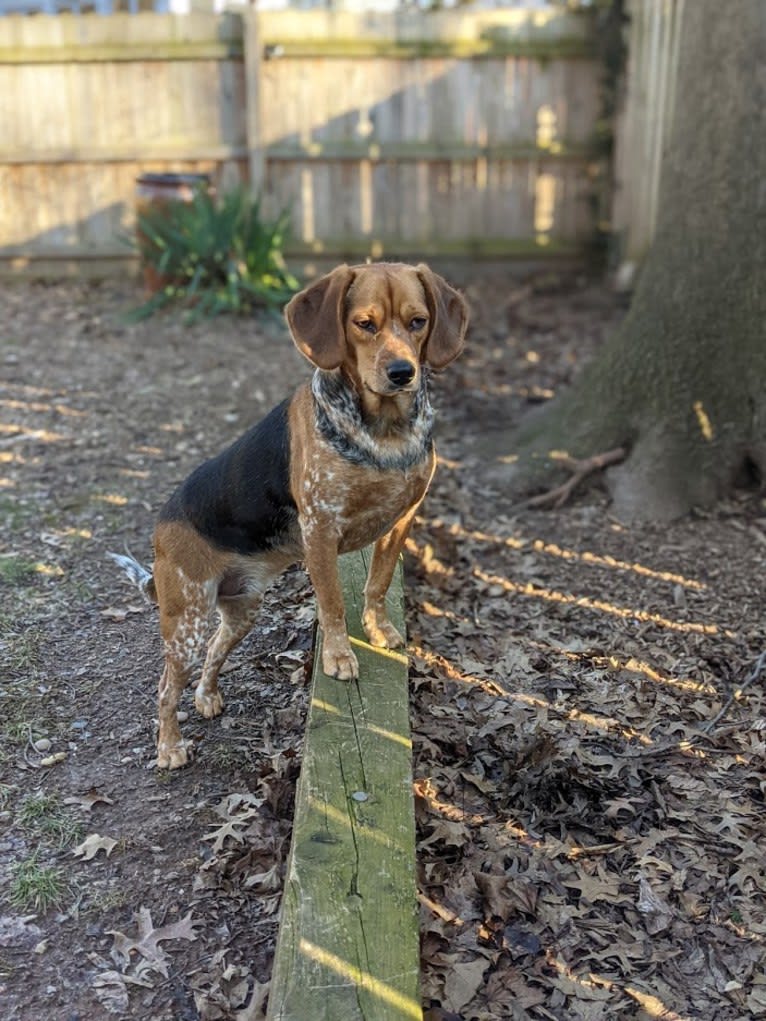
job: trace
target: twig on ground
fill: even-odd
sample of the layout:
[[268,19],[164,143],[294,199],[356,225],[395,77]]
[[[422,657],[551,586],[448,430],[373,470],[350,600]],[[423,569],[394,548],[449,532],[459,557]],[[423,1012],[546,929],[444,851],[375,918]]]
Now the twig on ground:
[[751,672],[742,684],[736,687],[725,704],[712,720],[709,721],[701,730],[708,735],[721,719],[725,716],[740,694],[758,679],[766,667],[766,650],[764,650],[758,658]]
[[606,452],[584,459],[577,459],[567,456],[563,456],[558,459],[562,466],[573,473],[571,478],[561,485],[547,492],[532,498],[525,502],[526,507],[540,507],[551,506],[555,508],[560,508],[565,504],[577,486],[589,475],[621,461],[625,458],[627,451],[625,447],[618,447]]

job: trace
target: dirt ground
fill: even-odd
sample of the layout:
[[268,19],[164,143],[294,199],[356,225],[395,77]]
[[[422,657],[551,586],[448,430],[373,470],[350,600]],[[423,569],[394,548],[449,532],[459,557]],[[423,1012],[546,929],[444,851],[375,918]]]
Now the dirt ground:
[[[755,493],[740,493],[716,509],[670,526],[629,527],[614,518],[598,480],[558,512],[515,507],[503,491],[502,466],[514,422],[569,381],[624,311],[603,286],[540,280],[529,295],[510,280],[465,287],[476,311],[466,355],[433,382],[441,467],[408,547],[407,582],[423,943],[423,1000],[427,1021],[678,1019],[732,1020],[766,1017],[765,711],[762,677],[752,680],[707,732],[705,728],[754,672],[765,637],[766,502]],[[224,680],[227,710],[218,721],[201,720],[188,699],[182,729],[197,745],[193,765],[168,774],[152,767],[160,650],[154,610],[140,603],[104,555],[124,547],[148,561],[153,516],[176,482],[289,392],[308,372],[279,323],[221,320],[187,328],[169,316],[129,327],[119,316],[139,296],[129,281],[116,284],[4,285],[0,293],[0,655],[0,1001],[7,1021],[258,1019],[267,994],[305,713],[314,616],[312,592],[301,569],[290,571],[273,590],[255,631],[234,655]]]

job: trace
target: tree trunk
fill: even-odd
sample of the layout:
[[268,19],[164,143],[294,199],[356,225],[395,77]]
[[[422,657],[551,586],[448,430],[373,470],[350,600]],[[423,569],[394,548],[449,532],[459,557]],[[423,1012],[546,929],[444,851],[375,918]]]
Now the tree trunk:
[[625,321],[571,389],[523,427],[517,439],[521,477],[529,481],[555,448],[581,457],[626,445],[629,457],[606,474],[618,516],[628,519],[671,519],[720,498],[745,468],[766,481],[766,0],[686,0],[683,7],[675,106],[670,145],[663,158],[657,232]]

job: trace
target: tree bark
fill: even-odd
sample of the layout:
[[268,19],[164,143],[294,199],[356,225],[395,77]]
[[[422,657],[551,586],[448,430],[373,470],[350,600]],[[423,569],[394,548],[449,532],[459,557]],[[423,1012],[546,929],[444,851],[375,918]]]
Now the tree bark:
[[626,319],[570,390],[521,429],[515,450],[521,456],[513,485],[534,479],[549,462],[548,452],[559,448],[578,458],[626,445],[628,458],[606,474],[617,514],[624,519],[671,519],[723,496],[745,467],[766,481],[766,4],[763,0],[686,0],[683,8],[675,106],[668,150],[663,157],[657,230]]

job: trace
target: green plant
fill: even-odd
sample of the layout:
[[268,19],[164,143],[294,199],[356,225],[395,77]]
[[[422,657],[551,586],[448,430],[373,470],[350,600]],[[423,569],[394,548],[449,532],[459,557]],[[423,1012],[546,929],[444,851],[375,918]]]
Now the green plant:
[[133,319],[145,318],[170,303],[177,302],[186,307],[190,318],[195,319],[224,312],[248,314],[259,308],[271,309],[282,305],[300,286],[287,269],[282,252],[289,216],[285,211],[271,222],[262,218],[260,201],[241,188],[215,198],[204,189],[198,189],[190,202],[172,201],[150,206],[138,218],[138,245],[144,265],[153,271],[161,289],[131,315]]
[[53,866],[41,866],[35,853],[29,858],[15,864],[11,869],[10,899],[12,904],[21,911],[32,910],[44,912],[49,908],[60,903],[67,892],[67,887],[60,869]]

